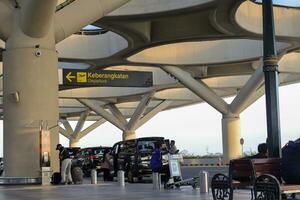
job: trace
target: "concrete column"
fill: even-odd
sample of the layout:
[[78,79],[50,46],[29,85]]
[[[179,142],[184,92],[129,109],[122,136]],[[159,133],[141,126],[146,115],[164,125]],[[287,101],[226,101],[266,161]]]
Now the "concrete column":
[[50,159],[51,165],[51,169],[53,172],[57,172],[60,171],[59,155],[57,149],[56,151],[56,146],[59,142],[59,129],[58,127],[50,130],[51,132],[50,138],[51,142],[51,148],[50,155],[51,155]]
[[75,139],[73,138],[69,140],[69,147],[80,147],[79,142],[81,141],[79,139]]
[[123,132],[123,140],[125,140],[136,139],[136,135],[135,131],[125,131],[127,132]]
[[[55,46],[53,26],[52,31],[42,38],[37,39],[26,36],[20,29],[20,14],[16,10],[14,24],[13,33],[6,42],[6,50],[3,54],[4,71],[4,92],[3,96],[4,112],[4,150],[5,176],[10,177],[40,177],[40,143],[39,126],[41,121],[48,124],[48,128],[58,123],[58,75],[57,71],[58,61],[57,54],[55,50]],[[55,140],[50,142],[53,148],[58,142],[58,129],[53,129],[51,138]],[[53,154],[51,158],[56,159],[58,154]]]
[[242,152],[240,143],[241,133],[240,124],[240,120],[239,116],[223,115],[222,122],[222,126],[223,146],[223,162],[228,164],[230,160],[233,159],[237,158],[242,156]]

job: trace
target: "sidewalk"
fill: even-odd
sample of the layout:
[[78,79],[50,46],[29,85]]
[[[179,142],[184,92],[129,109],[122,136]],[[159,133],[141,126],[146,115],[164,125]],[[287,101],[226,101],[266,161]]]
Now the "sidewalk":
[[[106,184],[102,182],[97,185],[86,184],[80,185],[49,186],[45,187],[38,186],[22,187],[0,187],[0,200],[70,200],[117,200],[121,199],[128,200],[188,200],[208,200],[212,199],[210,192],[209,195],[204,194],[200,194],[199,189],[192,190],[192,187],[183,187],[179,189],[165,190],[156,191],[152,189],[152,184],[130,184],[126,183],[126,187],[122,188],[115,182]],[[246,199],[250,199],[250,194],[244,191],[236,191],[234,199],[240,199],[238,200]]]

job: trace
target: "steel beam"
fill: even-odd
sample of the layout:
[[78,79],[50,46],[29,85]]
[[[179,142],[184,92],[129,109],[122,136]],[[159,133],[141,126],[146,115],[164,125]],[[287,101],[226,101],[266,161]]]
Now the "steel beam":
[[139,120],[146,109],[154,93],[152,91],[151,93],[145,94],[139,104],[135,111],[131,117],[130,120],[127,125],[127,129],[131,131],[134,131],[136,128],[136,124],[137,126],[138,120]]
[[66,130],[59,126],[59,133],[66,137],[66,138],[70,139],[71,137],[71,136]]
[[109,104],[107,105],[112,114],[117,118],[118,118],[118,120],[122,122],[124,125],[128,123],[128,122],[124,116],[121,112],[116,106],[115,104]]
[[256,70],[249,80],[248,81],[242,88],[234,99],[230,105],[230,111],[235,114],[239,114],[244,110],[246,102],[247,102],[256,91],[259,86],[264,82],[264,76],[263,69],[264,68],[260,67],[256,69]]
[[143,117],[139,119],[135,127],[137,129],[143,125],[156,115],[158,113],[168,107],[171,103],[171,101],[163,100],[165,101],[163,101],[158,105],[150,111],[143,116]]
[[80,139],[84,137],[92,131],[99,127],[101,125],[107,121],[105,119],[101,119],[95,122],[91,125],[82,131],[80,133],[78,138]]
[[241,109],[240,113],[241,113],[255,102],[261,97],[265,94],[265,88],[263,84],[262,86],[257,89],[254,94],[251,95],[243,105],[243,107]]
[[44,36],[49,32],[50,28],[53,24],[53,19],[56,8],[57,2],[57,0],[27,0],[25,1],[21,1],[21,27],[24,33],[29,36],[35,38],[40,38]]
[[73,138],[77,139],[78,135],[79,137],[80,132],[82,129],[86,120],[89,115],[90,111],[88,108],[86,111],[82,112],[76,126],[74,131],[72,135],[73,137]]
[[123,123],[122,123],[114,116],[100,107],[93,101],[86,99],[77,99],[78,101],[95,112],[99,115],[101,116],[114,125],[123,131],[127,131],[127,129]]
[[[68,37],[72,34],[78,31],[82,28],[88,25],[93,23],[109,13],[127,3],[130,0],[87,0],[89,1],[83,0],[77,0],[60,10],[55,14],[55,37],[57,43],[63,40]],[[84,12],[84,16],[77,14],[73,13],[79,13]],[[36,0],[39,1],[41,0]]]
[[182,84],[193,92],[198,96],[205,101],[210,105],[220,112],[220,113],[225,114],[229,113],[229,105],[219,96],[203,82],[200,80],[196,80],[187,72],[183,70],[178,67],[172,66],[161,66],[162,69],[168,73],[169,73],[178,79]]
[[62,122],[62,123],[65,128],[65,129],[67,132],[67,133],[71,135],[73,133],[73,129],[70,124],[68,120],[66,119],[60,121]]

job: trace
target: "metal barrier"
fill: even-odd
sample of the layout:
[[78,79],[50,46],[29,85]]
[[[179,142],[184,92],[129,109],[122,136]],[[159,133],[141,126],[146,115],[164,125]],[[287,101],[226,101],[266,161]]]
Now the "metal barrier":
[[125,185],[125,172],[121,170],[119,170],[118,173],[118,182],[120,185],[120,186],[124,187]]
[[159,173],[155,172],[153,172],[152,175],[153,189],[156,190],[160,190],[161,188],[161,175]]
[[200,193],[208,193],[208,172],[205,171],[201,171],[199,174],[199,181],[200,189]]

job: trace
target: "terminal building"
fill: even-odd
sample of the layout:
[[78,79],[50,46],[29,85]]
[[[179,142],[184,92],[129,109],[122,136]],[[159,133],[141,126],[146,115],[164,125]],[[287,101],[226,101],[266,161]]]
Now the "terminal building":
[[[299,8],[279,5],[274,6],[274,24],[276,37],[275,48],[275,55],[268,60],[264,55],[262,5],[258,2],[247,0],[42,0],[0,0],[0,25],[1,109],[1,116],[4,126],[4,160],[6,177],[40,177],[40,156],[46,152],[50,158],[52,171],[58,171],[59,167],[58,155],[55,149],[60,133],[69,139],[71,147],[76,147],[81,139],[105,122],[111,123],[122,131],[124,141],[138,137],[136,130],[152,118],[159,112],[199,103],[207,103],[222,115],[222,134],[224,163],[242,155],[240,140],[240,114],[258,99],[265,94],[265,64],[278,64],[278,68],[269,70],[276,73],[276,86],[297,83],[300,79],[300,30],[299,26],[300,12]],[[50,147],[41,150],[43,133],[48,133]],[[236,96],[231,103],[225,103],[224,97]],[[94,121],[90,127],[83,129],[84,121]],[[77,121],[76,129],[71,128],[70,121]],[[279,105],[270,103],[269,108],[275,108]]]

